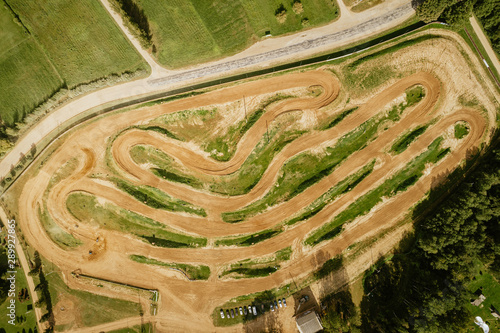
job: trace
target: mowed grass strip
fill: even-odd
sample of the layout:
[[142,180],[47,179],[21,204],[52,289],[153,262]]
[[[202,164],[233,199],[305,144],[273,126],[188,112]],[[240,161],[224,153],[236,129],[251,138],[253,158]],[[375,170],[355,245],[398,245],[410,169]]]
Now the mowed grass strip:
[[127,193],[139,201],[153,208],[176,212],[183,212],[197,215],[205,217],[207,216],[206,211],[202,208],[182,200],[174,198],[160,190],[149,186],[136,186],[122,179],[114,177],[111,179],[117,186],[121,190]]
[[307,245],[313,246],[337,236],[342,230],[342,226],[346,223],[353,221],[354,219],[367,213],[377,204],[382,201],[383,197],[391,197],[395,195],[399,192],[404,191],[417,182],[422,175],[426,164],[431,163],[436,163],[446,155],[450,150],[450,148],[440,149],[443,138],[439,137],[430,144],[427,150],[411,161],[403,168],[379,186],[361,197],[327,223],[312,233],[304,242]]
[[[119,75],[126,72],[133,72],[141,68],[146,68],[142,59],[125,37],[99,1],[85,0],[68,0],[64,1],[50,0],[41,2],[26,0],[9,0],[8,2],[32,35],[40,44],[59,74],[70,88],[115,74]],[[32,75],[39,76],[40,74],[32,71]]]
[[5,125],[12,126],[43,101],[47,99],[62,86],[63,82],[44,54],[43,50],[39,47],[34,39],[19,23],[15,21],[14,14],[2,3],[0,7],[0,39],[2,43],[2,50],[0,50],[0,99],[2,103],[0,110],[0,116]]
[[[138,5],[144,9],[151,26],[153,37],[153,41],[157,49],[156,57],[161,64],[170,67],[179,67],[223,57],[241,51],[268,33],[274,36],[301,30],[306,26],[310,27],[325,24],[332,21],[338,17],[338,8],[336,2],[331,0],[302,0],[302,11],[294,11],[292,2],[279,2],[263,0],[173,0],[167,1],[137,0]],[[286,19],[280,23],[276,16],[276,11],[282,3],[286,11]]]
[[95,196],[87,194],[74,192],[69,195],[66,204],[69,211],[75,218],[84,223],[92,225],[96,225],[105,229],[119,231],[128,234],[133,234],[156,246],[174,248],[204,247],[208,243],[206,238],[195,237],[168,230],[166,226],[159,222],[108,203],[101,205]]
[[146,264],[153,265],[161,266],[181,271],[187,276],[189,280],[208,280],[210,273],[210,267],[203,265],[195,266],[195,265],[176,263],[160,261],[155,259],[150,258],[140,255],[129,255],[130,259],[137,262]]
[[407,149],[407,147],[421,135],[425,132],[429,125],[421,125],[405,133],[398,138],[393,144],[390,150],[390,152],[394,153],[396,155],[401,153]]
[[221,276],[231,275],[231,277],[236,279],[243,278],[251,278],[268,276],[280,269],[280,263],[290,260],[292,252],[291,247],[287,247],[274,253],[270,256],[257,259],[246,259],[230,265],[230,267],[222,272]]
[[239,236],[223,238],[215,241],[215,246],[250,246],[268,239],[274,237],[284,231],[280,228],[281,229],[269,229],[256,233]]
[[454,127],[454,137],[457,139],[461,139],[468,135],[469,131],[469,128],[467,124],[463,122],[458,122]]

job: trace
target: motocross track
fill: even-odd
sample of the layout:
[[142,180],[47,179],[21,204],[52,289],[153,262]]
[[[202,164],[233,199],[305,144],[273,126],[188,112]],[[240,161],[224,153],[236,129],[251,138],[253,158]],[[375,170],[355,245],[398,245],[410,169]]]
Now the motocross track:
[[[290,281],[291,276],[300,279],[352,244],[393,224],[429,191],[437,175],[456,168],[471,149],[479,146],[486,130],[486,119],[475,109],[458,109],[443,116],[401,154],[393,156],[386,153],[396,138],[407,129],[427,122],[440,115],[439,100],[443,90],[440,81],[430,72],[419,72],[403,78],[377,94],[334,127],[325,131],[314,131],[295,140],[277,154],[255,187],[245,195],[226,197],[160,179],[134,162],[129,150],[136,145],[150,145],[164,152],[192,170],[216,177],[236,172],[266,132],[266,124],[281,114],[293,111],[315,112],[337,99],[342,84],[328,71],[316,70],[259,80],[167,103],[103,117],[74,131],[45,162],[35,176],[28,180],[19,199],[19,220],[27,241],[46,258],[61,269],[69,287],[101,292],[71,276],[71,272],[78,270],[87,275],[160,291],[158,314],[152,318],[146,310],[145,320],[154,320],[158,331],[178,332],[214,331],[211,313],[215,308],[234,297],[277,287]],[[280,102],[269,109],[242,138],[232,159],[227,162],[217,162],[178,145],[176,140],[136,129],[122,130],[168,113],[239,100],[244,95],[258,95],[296,87],[314,86],[322,86],[323,93],[317,97],[297,98]],[[260,198],[272,187],[284,162],[296,154],[341,137],[381,111],[408,88],[422,84],[426,92],[424,99],[404,112],[402,118],[365,147],[349,156],[334,172],[292,199],[240,223],[228,224],[221,220],[220,213],[239,209]],[[381,205],[366,218],[362,218],[347,226],[339,236],[314,247],[306,247],[302,241],[313,231],[379,184],[425,150],[428,145],[458,121],[466,121],[471,131],[450,153],[421,177],[416,184]],[[66,208],[67,195],[75,192],[85,192],[165,224],[176,230],[209,238],[209,247],[187,249],[154,247],[129,235],[88,225],[77,220]],[[341,196],[307,221],[292,227],[277,236],[249,247],[214,247],[210,245],[212,238],[257,232],[275,226],[311,203],[323,193],[373,159],[378,161],[375,170],[354,188]],[[140,202],[109,184],[97,181],[88,175],[110,173],[105,160],[106,149],[115,135],[110,151],[115,165],[126,178],[136,184],[153,186],[172,196],[203,207],[209,215],[205,218],[154,209]],[[293,260],[268,277],[241,280],[219,279],[218,272],[230,262],[267,255],[292,245]],[[212,269],[209,281],[190,281],[178,272],[135,262],[128,259],[131,254],[141,255],[163,261],[207,265]],[[50,239],[39,220],[38,209],[45,201],[52,219],[63,229],[83,241],[83,245],[74,250],[63,250]],[[75,157],[79,162],[74,173],[53,186],[44,200],[44,194],[52,177],[66,163]],[[94,331],[90,328],[77,331]]]

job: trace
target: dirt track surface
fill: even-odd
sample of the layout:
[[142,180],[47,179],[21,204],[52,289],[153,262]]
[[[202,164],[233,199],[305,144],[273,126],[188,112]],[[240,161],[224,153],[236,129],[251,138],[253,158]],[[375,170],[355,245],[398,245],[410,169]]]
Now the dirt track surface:
[[[157,317],[151,318],[160,332],[195,331],[205,332],[214,330],[210,315],[215,307],[234,297],[273,288],[289,282],[291,276],[300,279],[355,242],[375,234],[394,223],[430,189],[436,175],[455,168],[465,157],[468,150],[478,146],[486,130],[486,119],[474,109],[459,109],[442,117],[400,155],[392,156],[386,154],[387,149],[405,129],[428,122],[440,114],[438,103],[443,94],[442,83],[431,73],[421,72],[405,77],[381,91],[332,129],[305,135],[284,148],[273,160],[259,182],[248,194],[232,197],[223,197],[159,179],[133,162],[128,151],[137,144],[151,145],[174,157],[188,168],[217,177],[238,170],[266,129],[266,121],[270,122],[280,114],[296,110],[315,112],[336,99],[341,85],[330,72],[318,70],[256,81],[168,103],[104,117],[75,131],[50,157],[36,175],[27,182],[19,199],[19,222],[29,243],[45,257],[61,268],[70,287],[96,291],[72,277],[70,273],[78,269],[84,274],[147,288],[158,289],[161,295]],[[111,137],[128,127],[171,112],[237,100],[250,91],[256,95],[296,87],[306,87],[320,84],[324,92],[317,97],[283,101],[268,110],[242,139],[233,159],[224,163],[215,162],[176,144],[174,140],[136,130],[127,130],[117,137],[110,148],[113,159],[120,171],[133,182],[157,187],[174,197],[184,199],[207,209],[208,218],[193,217],[152,209],[113,187],[88,177],[92,174],[106,172],[105,151]],[[170,249],[154,247],[128,235],[89,226],[75,219],[66,209],[66,197],[76,191],[83,191],[158,221],[178,230],[210,238],[255,232],[274,226],[310,203],[338,182],[375,158],[379,161],[377,168],[351,191],[340,197],[306,222],[289,229],[275,237],[250,247],[179,249]],[[220,213],[237,209],[263,196],[273,184],[284,161],[300,152],[339,138],[382,110],[408,88],[418,84],[424,86],[427,95],[421,102],[405,111],[401,120],[380,135],[365,148],[351,155],[335,172],[289,201],[241,223],[227,224],[220,220]],[[431,142],[458,121],[467,121],[471,131],[450,153],[409,189],[374,209],[370,214],[351,223],[340,236],[313,248],[304,246],[302,242],[307,235],[424,151]],[[217,273],[223,266],[239,260],[267,255],[291,245],[294,258],[274,274],[263,278],[238,280],[218,279]],[[52,177],[65,163],[77,157],[79,165],[69,177],[56,184],[49,192],[46,203],[50,214],[59,226],[85,243],[76,250],[66,251],[53,244],[37,217],[38,207],[42,207],[45,191]],[[213,274],[208,281],[189,281],[180,273],[134,262],[127,257],[132,254],[138,254],[164,261],[209,265]],[[124,321],[106,327],[119,327]],[[95,255],[89,256],[88,249],[93,249]],[[97,236],[100,247],[96,249]]]

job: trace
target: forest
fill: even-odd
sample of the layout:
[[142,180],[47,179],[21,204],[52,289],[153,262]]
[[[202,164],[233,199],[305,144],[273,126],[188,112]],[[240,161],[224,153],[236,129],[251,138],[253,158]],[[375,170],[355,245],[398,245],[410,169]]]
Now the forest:
[[418,5],[416,9],[418,17],[425,22],[430,22],[438,20],[448,23],[459,28],[464,24],[473,13],[475,14],[483,26],[487,34],[491,41],[493,48],[497,54],[500,54],[500,14],[500,1],[496,0],[464,0],[460,1],[454,0],[423,0]]

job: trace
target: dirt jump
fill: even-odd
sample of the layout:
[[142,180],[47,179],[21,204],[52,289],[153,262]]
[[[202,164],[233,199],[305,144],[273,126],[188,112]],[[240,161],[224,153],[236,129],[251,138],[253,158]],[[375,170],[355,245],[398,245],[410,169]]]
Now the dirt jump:
[[[76,128],[44,162],[40,169],[26,182],[19,198],[19,222],[27,240],[40,254],[60,268],[69,287],[103,293],[70,273],[77,271],[96,278],[158,291],[160,295],[157,311],[154,316],[146,309],[143,320],[154,322],[159,332],[197,332],[216,331],[211,313],[227,301],[235,297],[271,289],[306,277],[354,243],[375,235],[399,221],[433,186],[437,176],[455,169],[469,154],[480,146],[489,132],[487,119],[475,108],[444,109],[447,90],[432,71],[419,71],[403,77],[380,89],[334,127],[325,130],[308,132],[287,145],[275,155],[255,185],[246,194],[227,196],[161,178],[132,159],[131,150],[138,146],[149,146],[168,156],[185,169],[216,181],[239,170],[267,132],[269,125],[285,114],[299,112],[315,115],[339,99],[342,89],[341,80],[325,68],[256,80],[161,104],[139,108],[104,116]],[[299,96],[272,104],[237,143],[235,153],[228,161],[220,162],[178,140],[155,132],[142,130],[139,126],[163,115],[242,100],[242,96],[257,96],[292,89],[313,87],[321,87],[318,96]],[[399,120],[388,124],[365,146],[351,154],[334,171],[291,198],[237,223],[226,223],[220,214],[241,209],[265,196],[276,182],[284,165],[294,156],[326,144],[334,145],[346,135],[391,106],[411,87],[421,86],[426,94],[420,101],[403,112]],[[449,153],[436,163],[427,165],[423,175],[411,186],[380,203],[368,213],[344,225],[340,235],[314,246],[306,245],[304,240],[334,217],[382,183],[427,149],[435,139],[460,122],[468,125],[469,133],[462,140],[448,139]],[[156,222],[174,232],[207,239],[206,247],[170,248],[154,245],[126,232],[105,228],[106,221],[82,221],[68,210],[68,197],[76,192],[94,196],[99,203],[110,204]],[[342,194],[305,222],[282,228],[277,235],[250,246],[217,246],[215,241],[226,237],[258,233],[273,228],[310,205],[320,196],[373,160],[377,161],[373,171],[353,188]],[[203,209],[206,216],[156,209],[132,196],[104,178],[110,175],[124,179],[134,186],[148,186]],[[292,258],[273,273],[263,277],[238,279],[224,278],[219,275],[226,266],[243,260],[265,257],[291,246]],[[129,259],[133,255],[142,256],[162,262],[209,266],[210,274],[207,280],[190,280],[185,274],[165,267],[140,263]],[[53,241],[42,223],[39,212],[44,208],[60,229],[82,242],[81,246],[63,249]],[[388,153],[392,145],[407,129],[430,123],[428,129],[399,154]],[[54,181],[53,177],[69,162],[76,165],[67,175]],[[106,329],[119,328],[127,323],[123,320],[106,325]],[[110,296],[128,299],[126,295],[109,291]],[[216,330],[239,330],[240,326]],[[92,332],[92,328],[75,330]]]

